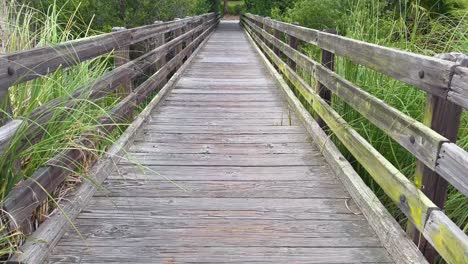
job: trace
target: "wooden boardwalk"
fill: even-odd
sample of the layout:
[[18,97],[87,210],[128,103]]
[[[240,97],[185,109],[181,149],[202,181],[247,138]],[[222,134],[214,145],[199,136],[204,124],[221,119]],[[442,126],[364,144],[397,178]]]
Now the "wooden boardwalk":
[[48,259],[47,263],[163,263],[167,264],[186,263],[385,263],[392,262],[377,236],[332,171],[321,154],[297,119],[284,102],[282,95],[238,24],[233,22],[222,22],[163,103],[153,111],[150,120],[139,133],[126,158],[119,163],[117,171],[110,172],[103,189],[98,192],[75,221],[80,234],[71,229],[64,235]]

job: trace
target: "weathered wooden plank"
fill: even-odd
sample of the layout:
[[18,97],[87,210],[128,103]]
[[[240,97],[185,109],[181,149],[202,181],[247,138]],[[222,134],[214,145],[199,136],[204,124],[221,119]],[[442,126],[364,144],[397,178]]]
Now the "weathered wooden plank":
[[224,113],[229,114],[246,113],[245,118],[264,118],[269,115],[276,114],[287,113],[288,109],[284,107],[283,103],[278,101],[258,102],[243,102],[227,101],[215,102],[217,101],[209,102],[187,101],[175,101],[168,98],[159,112],[162,113],[174,116],[181,115],[181,111],[188,114],[199,114],[199,118],[210,118],[204,115],[212,114],[209,116],[216,116],[214,115]]
[[[294,27],[294,31],[299,31],[303,34],[295,34],[299,39],[304,35],[309,36],[301,39],[338,55],[346,58],[354,62],[371,68],[396,79],[414,86],[438,96],[447,97],[449,90],[449,85],[453,67],[457,64],[431,57],[377,45],[319,31],[312,32],[300,27],[289,25],[288,30]],[[275,25],[280,24],[284,27],[284,23],[273,23],[272,20],[249,14],[244,17],[254,21],[261,21],[276,29],[282,29]],[[313,34],[317,35],[314,37],[310,36]]]
[[11,139],[15,134],[16,132],[20,127],[22,123],[22,120],[12,120],[8,122],[4,125],[5,126],[0,127],[0,154],[3,154],[4,151]]
[[[135,238],[144,237],[157,243],[163,238],[167,239],[171,234],[179,239],[181,234],[185,230],[192,233],[192,238],[211,238],[218,242],[224,241],[228,242],[233,241],[240,243],[239,239],[243,236],[251,239],[257,237],[263,240],[276,235],[282,238],[300,238],[304,239],[311,238],[349,238],[344,241],[350,242],[352,238],[367,238],[371,241],[376,242],[374,233],[365,220],[351,221],[333,221],[329,224],[327,220],[303,220],[300,226],[294,221],[271,219],[219,219],[214,218],[206,219],[170,219],[166,218],[138,219],[132,222],[128,220],[124,221],[120,219],[109,218],[101,220],[97,223],[91,219],[80,219],[76,227],[88,238],[86,241],[98,246],[104,246],[103,242],[110,237],[120,238],[118,240],[108,241],[111,245],[122,246],[131,241],[137,242]],[[75,232],[69,232],[62,241],[61,245],[78,246],[84,246]],[[304,241],[296,241],[298,247],[318,247],[312,244],[307,245]],[[361,240],[367,245],[361,247],[381,247],[377,244],[372,245]],[[278,238],[273,245],[280,246]],[[233,230],[227,233],[218,232],[225,230]],[[350,247],[349,244],[340,247]],[[360,247],[357,245],[352,245],[351,247]],[[214,246],[213,242],[207,242]]]
[[228,94],[224,96],[220,97],[215,94],[173,94],[168,97],[168,100],[177,101],[183,101],[212,102],[233,102],[237,101],[242,102],[266,102],[277,101],[278,98],[277,95],[271,94]]
[[283,198],[287,199],[320,198],[329,198],[346,199],[350,198],[349,196],[340,185],[319,182],[285,181],[280,182],[270,181],[220,181],[216,182],[208,181],[179,181],[175,182],[165,181],[129,180],[107,180],[103,185],[101,190],[94,196],[113,197],[152,197],[156,198],[165,197],[210,197],[214,198],[218,197],[233,198]]
[[249,39],[256,48],[266,67],[276,81],[277,85],[281,88],[290,104],[302,121],[306,129],[322,152],[325,158],[331,166],[331,170],[337,175],[366,217],[378,236],[389,253],[393,260],[397,263],[427,263],[424,257],[415,245],[406,235],[401,227],[378,199],[371,189],[367,186],[331,140],[320,127],[296,96],[285,81],[261,51],[255,44],[254,40],[249,35]]
[[301,93],[312,99],[312,107],[324,120],[333,132],[374,179],[382,188],[388,196],[392,199],[419,230],[423,230],[429,212],[437,207],[399,171],[389,162],[358,133],[337,113],[322,99],[318,96],[310,86],[306,83],[270,49],[255,35],[251,35],[283,73]]
[[313,150],[317,150],[317,148],[306,143],[294,143],[272,144],[267,143],[263,144],[204,144],[194,143],[190,144],[172,143],[162,143],[150,144],[143,142],[135,144],[129,149],[129,152],[138,153],[162,153],[185,154],[230,154],[234,155],[259,154],[304,154]]
[[427,222],[423,231],[424,236],[445,260],[449,263],[468,263],[468,236],[442,212],[438,210],[433,210],[430,214]]
[[[308,69],[317,80],[324,85],[370,121],[381,129],[404,147],[430,168],[435,169],[437,159],[439,150],[441,144],[449,140],[435,132],[423,124],[388,105],[381,100],[372,95],[333,72],[317,63],[311,59],[295,50],[289,48],[287,45],[257,28],[251,23],[247,22],[256,32],[263,35],[289,57],[295,59],[300,66]],[[305,98],[310,101],[312,99],[310,95],[304,94]]]
[[337,180],[326,163],[318,166],[285,166],[281,167],[277,166],[273,167],[209,167],[185,166],[181,167],[169,166],[149,166],[141,167],[134,165],[119,165],[119,168],[108,177],[109,180],[136,180],[159,181],[199,181],[208,180],[212,182],[221,181],[297,181],[305,182],[308,181],[318,181],[331,184],[336,184]]
[[129,153],[122,159],[121,163],[124,164],[155,165],[174,166],[310,166],[323,164],[324,160],[319,153],[295,154],[266,154],[244,155],[209,154],[165,154]]
[[230,135],[208,134],[174,134],[152,133],[140,137],[137,141],[151,142],[156,143],[170,143],[174,142],[185,143],[191,143],[195,142],[200,143],[272,143],[270,144],[279,143],[303,143],[312,142],[308,136],[301,134],[277,134],[269,135],[261,134],[239,135]]
[[258,125],[263,126],[283,126],[296,125],[298,124],[297,119],[279,118],[250,118],[246,119],[234,118],[228,118],[221,120],[214,118],[200,118],[196,119],[186,118],[168,118],[156,117],[149,123],[153,125],[158,125],[162,124],[167,125],[174,125],[179,123],[183,123],[189,126],[228,126],[234,123],[240,126]]
[[[148,236],[143,238],[127,238],[119,237],[118,240],[107,237],[94,237],[86,240],[87,245],[92,248],[105,247],[119,247],[123,243],[137,247],[144,247],[150,244],[154,247],[163,247],[169,244],[175,248],[196,248],[200,246],[200,240],[207,240],[202,244],[206,247],[216,247],[220,245],[224,247],[256,247],[259,245],[266,247],[278,247],[285,243],[295,248],[301,247],[316,248],[323,248],[327,247],[331,248],[338,247],[345,248],[351,245],[356,248],[375,248],[381,242],[375,237],[312,237],[305,235],[301,237],[288,234],[264,232],[265,233],[243,233],[238,235],[232,234],[230,236],[222,237],[209,231],[205,236],[177,236],[177,239],[174,238],[180,231],[167,232],[165,230],[154,236]],[[75,237],[69,238],[65,237],[60,244],[61,247],[82,247],[84,242]],[[114,227],[125,229],[125,227],[118,226]],[[238,227],[233,227],[233,231]],[[146,228],[152,229],[147,226]]]
[[169,107],[174,106],[172,107],[187,108],[192,108],[196,110],[200,109],[207,108],[207,110],[211,110],[210,108],[230,109],[241,108],[250,108],[255,110],[253,111],[258,111],[258,107],[265,110],[269,110],[272,109],[276,111],[283,110],[283,103],[278,101],[266,102],[206,102],[195,102],[197,101],[189,102],[183,102],[167,100],[163,103],[165,107]]
[[226,135],[233,134],[280,134],[284,133],[293,134],[303,134],[303,128],[299,126],[291,126],[287,125],[283,126],[242,126],[238,125],[232,126],[198,126],[176,125],[165,125],[159,124],[157,125],[149,125],[142,131],[149,133],[166,133],[168,134],[173,133],[182,134],[180,133],[195,134],[222,134]]
[[322,199],[318,198],[310,199],[288,199],[286,203],[284,199],[266,198],[257,198],[253,199],[241,198],[166,198],[161,198],[157,199],[141,197],[133,199],[129,199],[126,197],[96,197],[90,201],[86,210],[103,210],[112,211],[117,209],[122,213],[128,213],[140,211],[152,211],[154,212],[166,210],[171,208],[182,214],[184,210],[227,211],[239,211],[243,210],[265,212],[279,212],[302,213],[307,216],[307,211],[340,214],[338,213],[348,214],[352,214],[359,211],[351,201],[347,206],[343,199]]
[[[130,263],[135,262],[144,264],[151,263],[189,263],[195,261],[201,263],[285,263],[291,262],[299,264],[312,263],[354,263],[358,262],[371,263],[373,260],[384,264],[389,262],[388,256],[385,250],[381,248],[300,248],[278,247],[216,247],[178,248],[164,247],[157,250],[150,246],[134,248],[128,245],[123,247],[99,247],[94,250],[86,247],[75,248],[71,247],[59,247],[55,250],[56,254],[53,258],[50,258],[51,263],[110,263],[114,264],[119,263]],[[94,256],[100,251],[101,258],[97,259]],[[127,252],[133,252],[131,257]]]

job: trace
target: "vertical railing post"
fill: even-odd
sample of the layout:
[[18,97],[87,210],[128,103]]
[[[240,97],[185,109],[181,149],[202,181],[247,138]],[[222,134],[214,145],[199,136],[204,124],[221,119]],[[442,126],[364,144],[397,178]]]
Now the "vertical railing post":
[[[289,40],[288,38],[289,45],[290,47],[296,50],[298,49],[298,39],[296,37],[289,35],[288,36]],[[289,64],[291,68],[295,71],[296,71],[297,66],[293,59],[289,59]],[[295,25],[299,25],[299,23],[297,22],[292,23]]]
[[[423,123],[446,138],[455,143],[457,140],[457,136],[461,121],[462,108],[444,98],[428,94],[427,99]],[[416,162],[416,170],[414,178],[415,185],[422,190],[422,192],[440,208],[444,210],[447,194],[448,182],[442,177],[419,161]],[[434,263],[438,254],[435,250],[412,224],[408,223],[407,231],[426,258],[430,263]],[[458,59],[451,54],[441,54],[436,57],[456,62]],[[420,71],[419,77],[424,79],[424,71]],[[468,61],[468,56],[464,58]]]
[[[165,42],[165,33],[159,33],[155,38],[154,40],[155,48],[162,46]],[[156,71],[157,71],[163,67],[166,63],[166,57],[164,54],[160,59],[156,61],[155,65]],[[157,25],[163,23],[163,21],[155,21],[153,24]]]
[[[124,46],[126,47],[121,47],[118,49],[114,50],[114,64],[115,68],[116,68],[129,62],[130,60],[130,46]],[[117,92],[121,97],[125,97],[133,91],[133,81],[131,80],[125,80],[120,87],[117,91]],[[125,27],[114,27],[113,29],[112,27],[112,32],[124,31],[127,30]]]
[[[185,28],[185,32],[189,32],[190,31],[194,28],[195,28],[195,24],[194,22],[190,20]],[[196,35],[192,35],[185,43],[187,43],[184,45],[188,46],[191,42],[192,43],[195,37],[194,36]],[[185,58],[184,59],[184,63],[191,55],[192,51],[190,49],[187,54]],[[190,19],[189,15],[188,17],[187,15],[186,19]]]
[[[175,56],[181,52],[183,48],[183,42],[180,43],[182,44],[177,45],[174,50],[174,56]],[[174,31],[174,38],[176,38],[182,35],[183,33],[183,27],[180,27]],[[180,21],[182,19],[178,18],[173,19],[176,21]],[[177,65],[177,68],[181,68],[180,67],[182,63],[181,63]]]
[[[281,41],[281,31],[280,31],[276,29],[274,31],[274,36],[276,39],[280,39]],[[281,53],[280,52],[279,47],[278,49],[275,45],[274,47],[274,51],[276,55],[280,56]]]
[[[334,53],[331,52],[324,49],[322,49],[321,54],[321,65],[332,71],[334,71],[335,63],[335,57]],[[317,91],[320,97],[325,100],[328,104],[331,104],[332,96],[332,94],[330,90],[325,86],[322,83],[318,82],[317,85]],[[317,116],[316,120],[319,125],[322,129],[326,128],[326,124],[323,119],[318,116]],[[337,34],[337,31],[333,29],[328,29],[330,30],[324,30],[324,32],[332,34]]]
[[[266,33],[271,34],[271,28],[266,24],[268,23],[263,23],[263,30],[267,31],[266,32]],[[269,43],[265,42],[269,48],[273,48],[274,44],[273,46],[273,43]],[[267,20],[271,19],[270,17],[266,17],[265,16],[264,21]]]

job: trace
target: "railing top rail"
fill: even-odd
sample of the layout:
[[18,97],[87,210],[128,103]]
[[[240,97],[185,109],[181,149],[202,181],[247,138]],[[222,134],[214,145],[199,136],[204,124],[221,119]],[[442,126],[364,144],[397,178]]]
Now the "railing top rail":
[[20,51],[5,55],[0,56],[0,98],[4,95],[9,87],[13,85],[34,79],[53,72],[59,68],[66,68],[110,52],[116,49],[140,42],[147,39],[154,37],[159,34],[173,31],[182,28],[188,23],[193,23],[216,16],[216,13],[209,13],[203,15],[176,20],[119,31],[65,42],[50,46],[35,48],[30,50]]
[[468,110],[468,68],[462,67],[460,63],[437,58],[373,44],[325,32],[267,18],[251,14],[244,14],[248,18],[262,23],[274,29],[294,37],[305,42],[310,43],[348,59],[356,63],[373,69],[398,80],[416,87],[432,94],[446,99]]

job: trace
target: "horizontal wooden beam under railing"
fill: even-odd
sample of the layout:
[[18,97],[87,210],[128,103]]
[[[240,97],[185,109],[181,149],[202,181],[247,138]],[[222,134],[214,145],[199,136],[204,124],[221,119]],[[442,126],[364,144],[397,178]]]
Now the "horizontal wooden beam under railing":
[[349,38],[274,20],[246,13],[245,17],[253,21],[261,22],[269,27],[295,37],[303,41],[316,45],[321,48],[332,52],[337,55],[348,59],[355,63],[371,68],[384,74],[440,97],[445,98],[467,109],[468,109],[468,70],[459,67],[457,63],[441,59],[377,45]]

